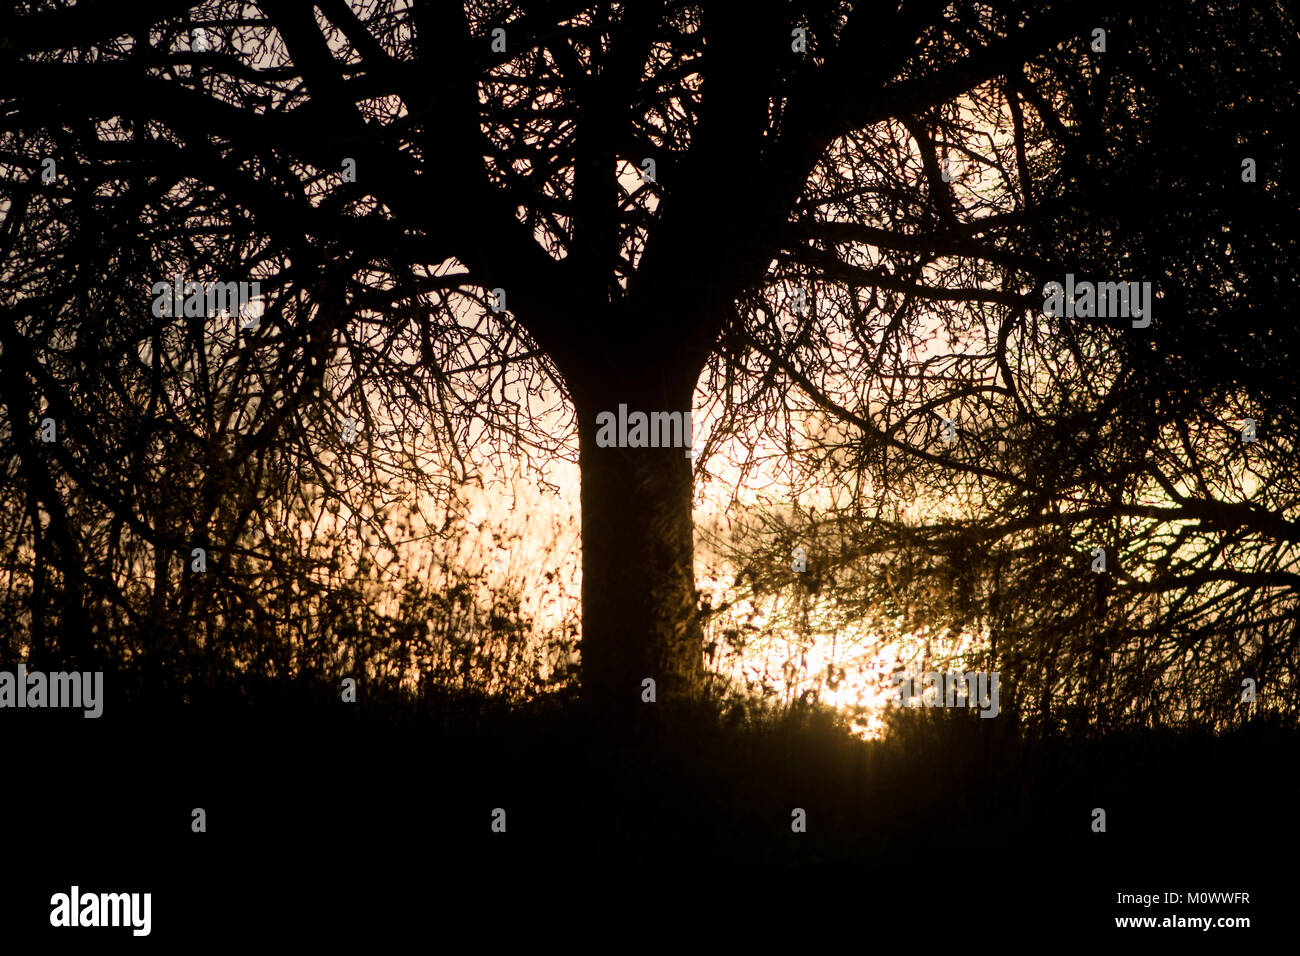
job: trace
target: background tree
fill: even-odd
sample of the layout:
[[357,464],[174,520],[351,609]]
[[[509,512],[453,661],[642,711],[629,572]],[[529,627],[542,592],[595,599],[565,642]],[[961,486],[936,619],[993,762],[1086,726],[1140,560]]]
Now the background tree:
[[[756,359],[749,382],[773,367],[805,414],[785,438],[804,501],[829,488],[818,509],[772,509],[761,533],[744,535],[730,547],[733,565],[760,572],[750,591],[784,595],[786,623],[814,590],[829,633],[870,621],[878,632],[932,630],[922,656],[1002,671],[1010,713],[1043,729],[1110,728],[1129,721],[1233,723],[1261,708],[1294,715],[1296,657],[1295,390],[1285,383],[1296,338],[1276,321],[1296,292],[1289,262],[1300,223],[1286,168],[1294,93],[1283,64],[1295,51],[1295,22],[1284,10],[1228,7],[1170,18],[1160,13],[1111,24],[1104,53],[1085,35],[913,126],[929,169],[957,156],[952,184],[931,180],[946,196],[931,228],[902,242],[869,224],[880,196],[892,196],[887,173],[848,154],[828,169],[827,204],[810,217],[802,260],[825,262],[829,242],[876,243],[859,265],[837,267],[840,326],[821,324],[792,352],[769,323],[741,331]],[[1038,289],[1070,272],[1081,280],[1150,279],[1158,295],[1150,328],[1134,328],[1128,318],[1045,317]],[[929,270],[970,291],[965,304],[898,281]],[[808,548],[811,574],[793,574],[787,556],[796,544]],[[1246,677],[1269,689],[1253,705],[1242,700]],[[1093,572],[1098,547],[1105,551],[1105,573]],[[827,361],[840,347],[851,359]]]

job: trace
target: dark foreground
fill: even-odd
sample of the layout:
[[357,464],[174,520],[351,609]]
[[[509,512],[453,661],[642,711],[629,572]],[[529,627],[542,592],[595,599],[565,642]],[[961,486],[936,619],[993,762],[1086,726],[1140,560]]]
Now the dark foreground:
[[[1296,732],[1258,724],[1224,736],[1143,732],[1097,741],[1024,742],[1005,721],[925,713],[879,745],[849,739],[821,716],[701,720],[689,733],[592,731],[574,706],[554,705],[511,715],[456,701],[344,705],[323,692],[266,688],[251,703],[221,695],[186,705],[109,703],[97,721],[62,712],[4,711],[4,876],[0,878],[0,927],[9,943],[34,934],[56,951],[163,950],[274,937],[296,952],[298,940],[322,944],[371,941],[380,953],[404,940],[458,952],[528,941],[554,943],[593,933],[607,952],[749,937],[871,950],[886,933],[926,948],[982,951],[993,940],[1055,941],[1093,935],[1149,946],[1213,940],[1219,948],[1271,938],[1293,922],[1289,875],[1297,852],[1290,767],[1298,749]],[[75,884],[85,892],[152,892],[151,933],[138,939],[127,929],[50,928],[51,896]],[[1252,928],[1116,929],[1115,917],[1249,917]],[[1249,902],[1193,902],[1196,892],[1249,893]],[[1158,905],[1120,904],[1120,894],[1158,895]],[[192,832],[193,809],[206,810],[206,833]],[[1093,832],[1093,808],[1106,810],[1106,833]],[[796,807],[806,814],[806,832],[791,831]],[[504,810],[505,833],[492,829],[497,809]]]

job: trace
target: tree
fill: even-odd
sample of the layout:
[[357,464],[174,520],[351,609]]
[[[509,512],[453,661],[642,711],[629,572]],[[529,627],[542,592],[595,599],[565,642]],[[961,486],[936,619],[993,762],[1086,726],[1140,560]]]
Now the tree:
[[[897,616],[908,630],[933,629],[930,661],[952,660],[963,630],[986,639],[961,651],[966,662],[1002,671],[1009,714],[1044,729],[1203,721],[1223,727],[1257,711],[1243,705],[1243,682],[1271,688],[1259,708],[1295,715],[1293,686],[1300,661],[1296,577],[1295,390],[1288,384],[1298,339],[1277,322],[1297,293],[1291,262],[1300,228],[1287,161],[1294,92],[1283,63],[1295,53],[1294,21],[1284,10],[1226,6],[1178,17],[1139,15],[1112,29],[1104,53],[1079,40],[1001,80],[1001,106],[972,121],[974,107],[949,110],[933,138],[963,160],[949,209],[947,262],[926,261],[941,245],[930,235],[902,247],[917,257],[888,271],[947,267],[950,287],[968,286],[956,223],[995,223],[1034,212],[1029,228],[1007,233],[980,272],[991,306],[933,305],[917,311],[902,297],[876,309],[875,270],[840,266],[836,277],[853,298],[842,312],[861,322],[788,351],[760,335],[757,347],[782,368],[811,424],[784,437],[803,502],[823,491],[818,509],[772,509],[761,531],[730,547],[735,566],[761,570],[751,590],[782,595],[796,616],[814,588],[836,617],[826,629],[869,618],[884,630]],[[1045,315],[1041,296],[1026,304],[1006,290],[1041,289],[1069,273],[1081,279],[1150,278],[1157,292],[1151,324],[1096,314]],[[847,156],[836,163],[829,196],[857,195],[871,168]],[[850,209],[845,223],[809,225],[809,233],[842,239],[861,234],[866,214]],[[809,573],[792,573],[785,556],[798,544],[809,553]],[[861,364],[825,359],[847,341]]]
[[[321,386],[311,361],[342,343],[352,353],[359,418],[382,393],[447,421],[480,421],[494,434],[526,433],[503,386],[543,373],[564,389],[576,420],[582,477],[583,690],[605,707],[634,706],[646,676],[657,680],[660,701],[691,701],[702,689],[702,641],[692,558],[692,463],[682,447],[603,447],[595,440],[603,412],[688,412],[699,378],[732,405],[729,377],[746,360],[766,363],[760,393],[791,374],[790,354],[834,316],[861,330],[862,307],[836,292],[856,283],[899,322],[925,304],[1025,306],[1033,294],[984,284],[989,268],[1033,265],[1009,237],[1043,227],[1030,169],[1018,155],[999,171],[1018,182],[1026,200],[1005,208],[956,206],[941,157],[946,132],[962,111],[987,109],[1009,77],[1052,124],[1054,93],[1023,68],[1058,49],[1083,50],[1101,14],[1069,5],[904,3],[890,13],[829,3],[757,3],[738,8],[677,3],[323,3],[195,4],[159,1],[122,11],[97,2],[54,7],[13,19],[0,60],[6,134],[28,145],[15,162],[27,175],[11,195],[39,190],[42,149],[58,150],[73,179],[66,198],[131,232],[142,286],[204,256],[178,245],[186,228],[239,245],[228,269],[260,279],[269,296],[267,333],[300,390],[266,395],[264,441],[278,434],[279,413]],[[153,216],[182,195],[200,205]],[[846,182],[837,162],[871,173]],[[71,541],[62,552],[70,575],[77,563]]]

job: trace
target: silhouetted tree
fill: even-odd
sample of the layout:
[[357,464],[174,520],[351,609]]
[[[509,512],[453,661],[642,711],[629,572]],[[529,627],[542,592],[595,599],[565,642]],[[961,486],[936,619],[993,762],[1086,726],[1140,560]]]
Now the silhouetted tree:
[[[1011,438],[1026,474],[1061,463],[1045,485],[991,462],[965,414],[958,452],[935,447],[945,403],[972,402],[988,435],[1052,426],[1058,446],[1085,421],[1114,417],[1106,399],[1045,408],[1038,382],[1016,378],[1024,355],[1076,385],[1087,362],[1133,366],[1142,350],[1119,324],[1079,332],[1087,348],[1036,318],[1042,282],[1073,264],[1158,277],[1157,315],[1178,301],[1143,250],[1097,249],[1062,225],[1103,226],[1106,210],[1069,218],[1097,184],[1086,182],[1096,143],[1129,95],[1130,59],[1159,31],[1073,4],[902,3],[890,11],[832,3],[694,3],[265,3],[141,3],[124,12],[95,2],[51,7],[12,20],[0,58],[11,180],[5,231],[28,267],[55,252],[84,296],[79,304],[57,277],[12,282],[9,421],[31,423],[42,355],[62,332],[36,324],[51,293],[71,311],[77,331],[103,324],[95,288],[116,290],[110,311],[146,328],[149,285],[174,273],[261,281],[267,315],[243,353],[267,371],[246,427],[222,430],[210,392],[186,393],[199,408],[163,408],[164,428],[183,414],[206,414],[206,454],[183,495],[187,530],[215,534],[224,508],[230,543],[253,511],[215,490],[262,488],[262,476],[229,477],[272,443],[310,472],[331,460],[345,414],[367,438],[393,420],[439,430],[451,452],[479,442],[528,443],[553,453],[575,419],[582,478],[583,689],[603,706],[638,706],[643,678],[655,678],[661,702],[693,699],[702,691],[702,635],[693,568],[692,461],[681,447],[601,447],[600,416],[613,411],[688,412],[697,387],[725,407],[718,436],[780,419],[783,397],[798,389],[856,429],[890,496],[953,468],[1048,512],[1078,471],[1063,447]],[[30,513],[45,511],[70,615],[77,614],[78,534],[56,513],[82,483],[65,445],[56,481],[25,436],[14,446]],[[861,373],[896,387],[892,409],[829,393]],[[539,414],[535,403],[549,381],[565,391],[573,417]],[[73,248],[41,247],[58,235],[31,231],[68,215]],[[984,355],[948,359],[924,344],[942,331],[938,349],[984,341]],[[126,500],[102,502],[121,521],[136,514]],[[86,456],[108,471],[121,462],[99,448]],[[46,380],[49,402],[77,386]],[[45,157],[61,171],[52,184],[40,179]]]
[[[1291,262],[1300,230],[1299,206],[1287,167],[1295,96],[1285,63],[1296,54],[1294,18],[1281,9],[1228,6],[1170,17],[1162,10],[1113,24],[1103,53],[1084,36],[1002,79],[985,96],[951,106],[934,126],[934,163],[956,154],[961,169],[930,233],[898,243],[915,258],[861,268],[827,267],[849,299],[840,338],[811,338],[793,352],[759,336],[756,348],[787,376],[810,425],[791,429],[784,439],[805,501],[823,493],[818,510],[775,508],[731,548],[733,564],[763,570],[756,587],[785,594],[790,615],[815,581],[823,593],[828,630],[867,620],[886,633],[894,617],[943,638],[969,628],[988,636],[973,662],[1004,672],[1008,710],[1045,728],[1080,721],[1102,728],[1125,722],[1233,722],[1255,711],[1241,699],[1246,677],[1269,689],[1258,706],[1295,715],[1294,682],[1300,655],[1297,608],[1296,390],[1290,381],[1298,339],[1278,320],[1298,292]],[[1157,295],[1149,328],[1124,317],[1043,314],[1043,287],[1069,273],[1081,280],[1150,280]],[[911,310],[905,292],[878,308],[879,290],[909,271],[943,270],[953,290],[982,283],[986,302],[973,308],[941,299]],[[854,185],[876,171],[844,156],[826,195],[881,195]],[[872,211],[852,209],[839,222],[811,224],[807,231],[845,240],[863,234]],[[978,272],[970,273],[974,233],[1012,220],[1027,226],[1005,232]],[[802,544],[816,573],[792,573],[787,555]],[[828,361],[837,342],[851,342],[856,361]],[[1104,572],[1092,570],[1098,548],[1105,552]]]

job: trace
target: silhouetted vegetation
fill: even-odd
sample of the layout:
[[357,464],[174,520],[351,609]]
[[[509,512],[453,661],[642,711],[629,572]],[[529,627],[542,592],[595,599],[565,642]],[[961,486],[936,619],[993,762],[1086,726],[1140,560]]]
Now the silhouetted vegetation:
[[[1294,186],[1296,18],[1283,4],[951,3],[653,3],[214,0],[207,4],[43,2],[6,16],[0,34],[0,665],[110,673],[103,718],[3,710],[4,731],[37,759],[38,797],[7,805],[10,822],[32,813],[31,843],[83,811],[90,836],[77,853],[170,858],[181,808],[203,803],[220,832],[324,870],[342,853],[358,877],[400,869],[413,839],[443,867],[490,870],[556,859],[598,865],[911,865],[962,881],[1140,870],[1151,861],[1224,869],[1241,854],[1293,850],[1281,771],[1300,722],[1300,391],[1295,387],[1300,201]],[[879,682],[882,646],[922,669],[1000,673],[1001,713],[889,707],[881,740],[852,732],[879,706],[822,701],[849,684]],[[680,441],[600,441],[600,416],[693,413],[701,431]],[[215,840],[179,869],[242,873],[241,847]],[[1047,302],[1066,280],[1112,286],[1106,309]],[[112,782],[128,763],[134,783],[79,810],[85,781]],[[255,301],[215,306],[215,286],[256,290]],[[487,827],[494,807],[509,813],[508,841]],[[781,652],[739,677],[760,644]],[[1097,807],[1111,814],[1105,834],[1088,828]]]

